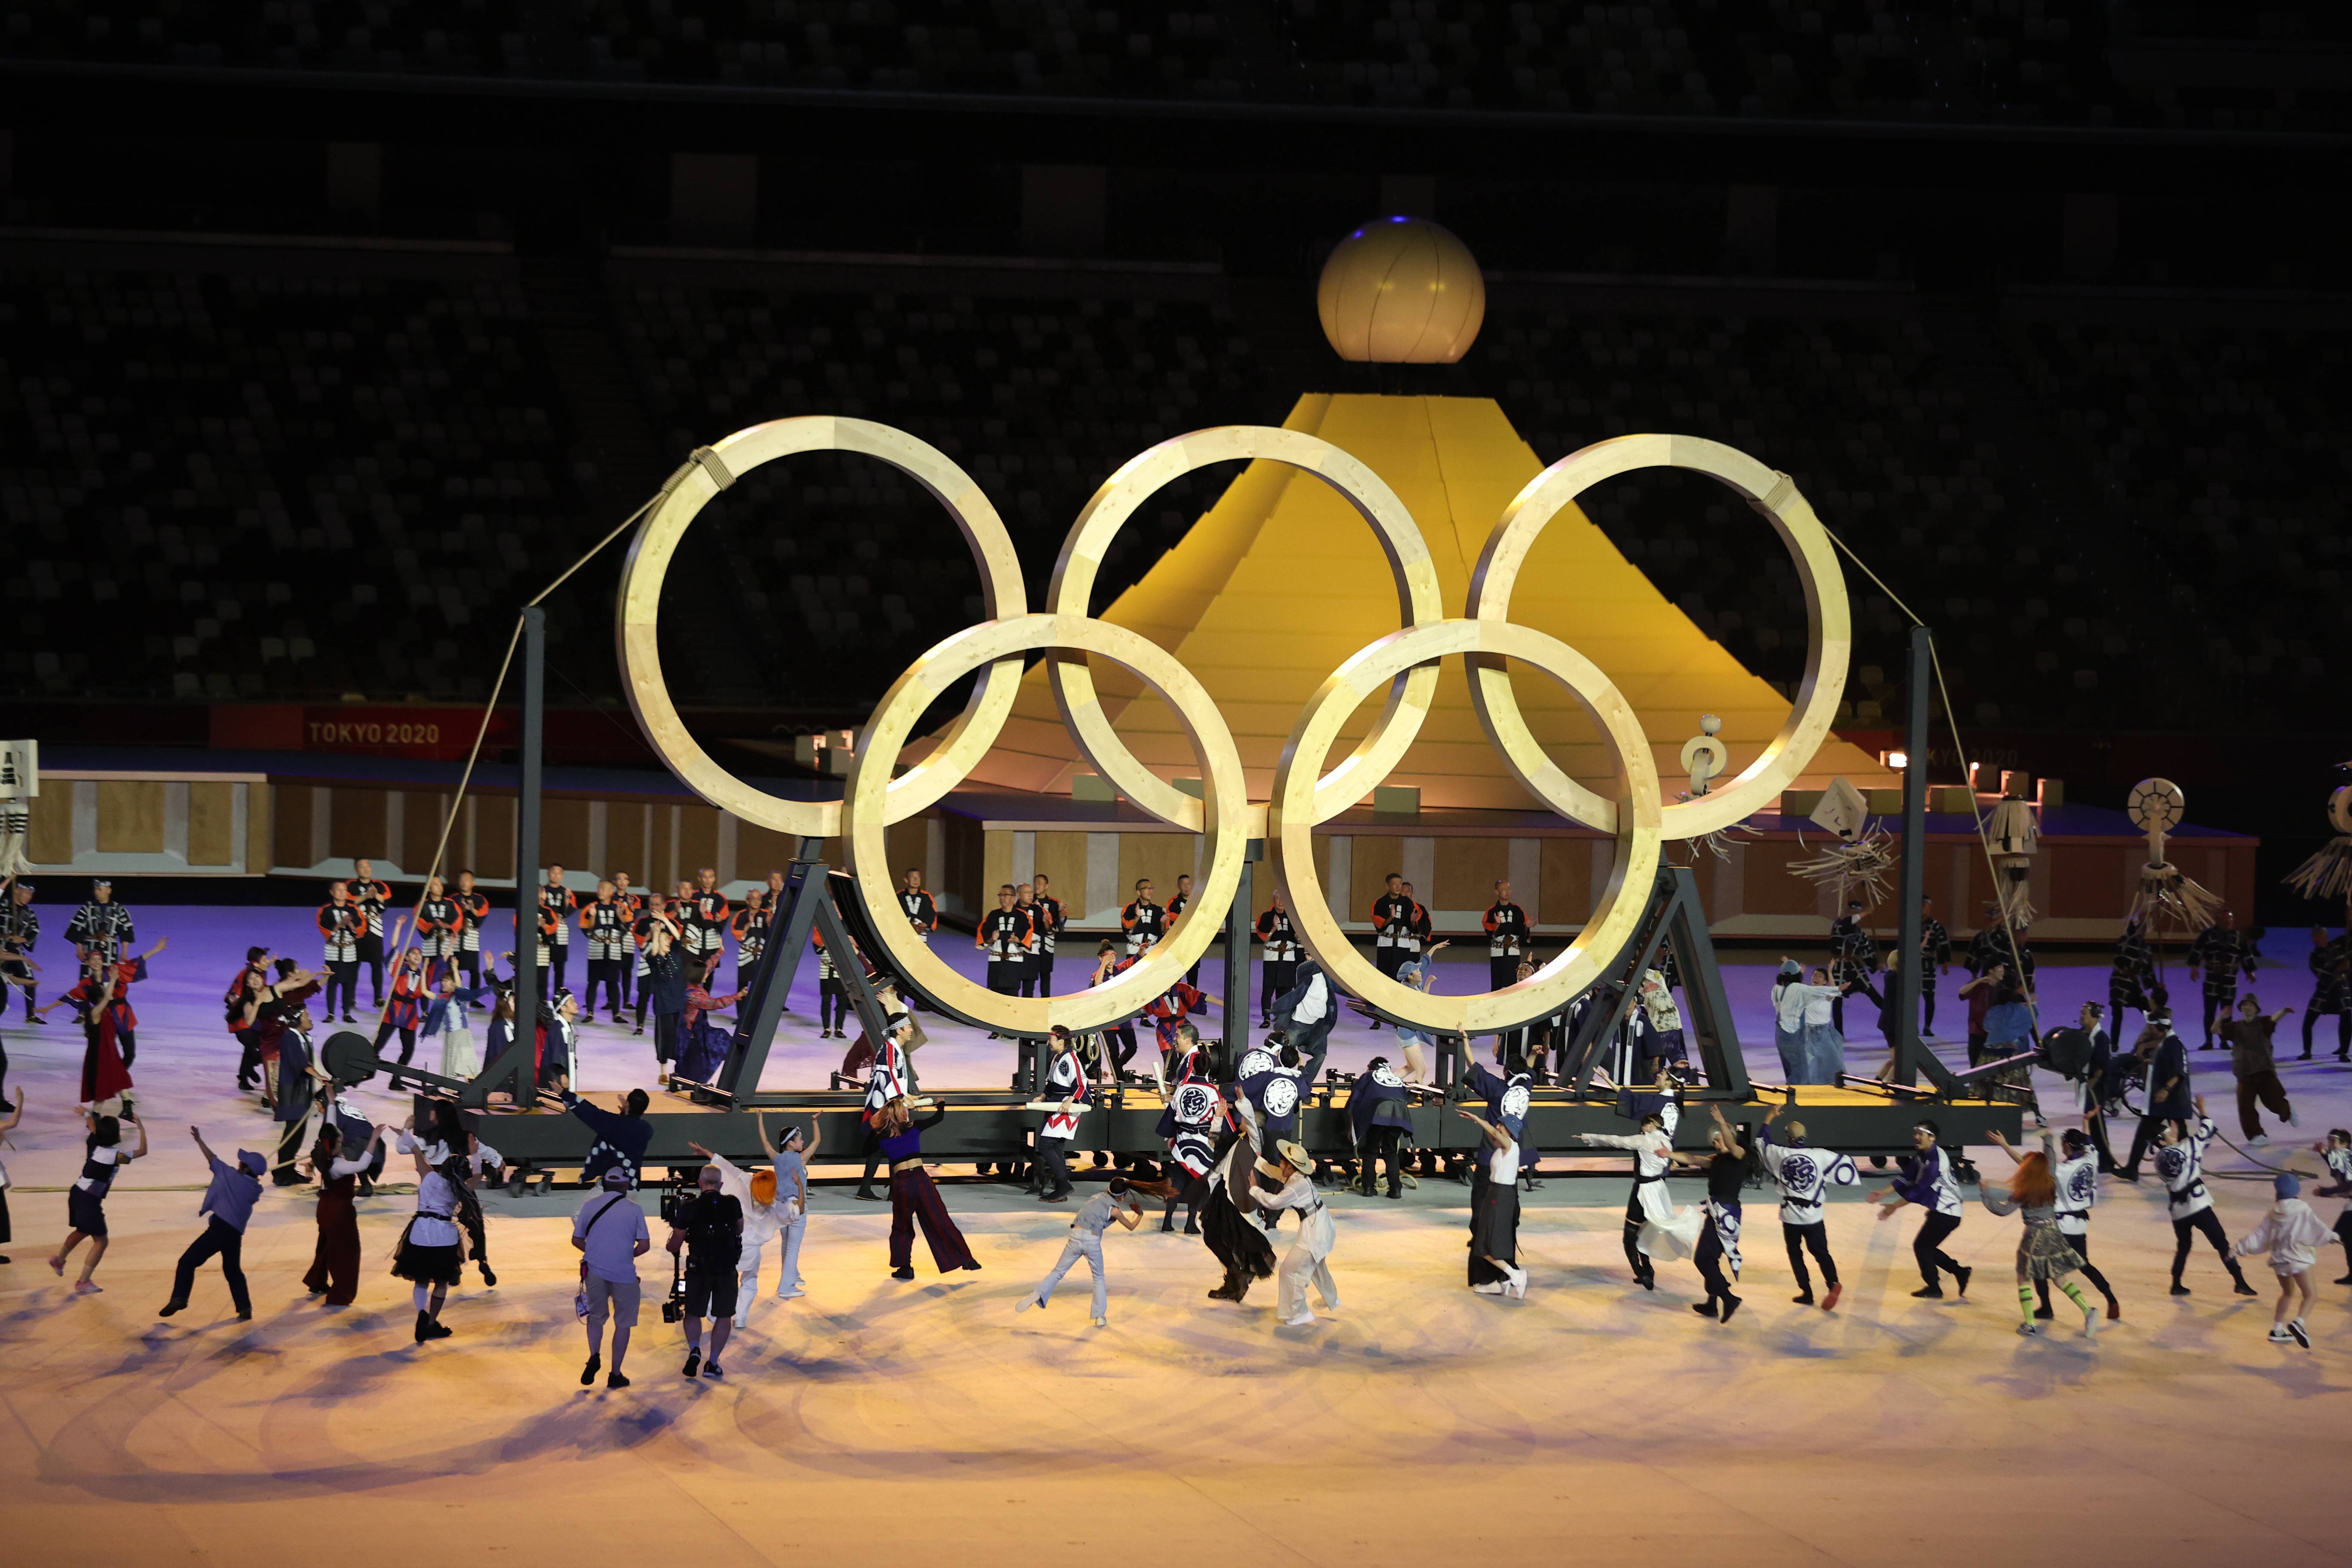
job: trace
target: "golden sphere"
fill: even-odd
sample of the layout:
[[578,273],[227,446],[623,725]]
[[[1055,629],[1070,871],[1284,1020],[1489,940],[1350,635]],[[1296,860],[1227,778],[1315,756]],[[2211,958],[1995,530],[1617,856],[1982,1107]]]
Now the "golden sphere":
[[1326,263],[1318,281],[1318,304],[1322,328],[1337,353],[1350,362],[1455,363],[1473,343],[1483,322],[1486,288],[1474,256],[1456,236],[1431,221],[1398,216],[1367,225],[1340,242]]

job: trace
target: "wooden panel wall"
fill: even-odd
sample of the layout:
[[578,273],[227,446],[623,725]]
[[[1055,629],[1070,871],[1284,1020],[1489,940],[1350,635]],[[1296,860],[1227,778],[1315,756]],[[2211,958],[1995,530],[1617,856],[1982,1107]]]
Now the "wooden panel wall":
[[1497,837],[1439,837],[1434,842],[1435,889],[1424,901],[1432,910],[1485,910],[1494,902],[1494,883],[1509,879],[1509,839]]
[[73,860],[72,828],[74,782],[68,780],[52,780],[42,795],[31,800],[27,855],[36,864],[62,865]]
[[646,837],[646,809],[643,803],[617,801],[608,806],[605,840],[607,866],[599,868],[608,878],[617,871],[627,871],[635,889],[644,890],[649,884]]
[[164,816],[166,784],[157,780],[99,780],[97,785],[98,805],[96,847],[100,853],[161,854],[165,848]]
[[957,897],[968,911],[994,907],[992,897],[983,899],[979,889],[983,876],[983,833],[979,824],[961,816],[950,815],[943,818],[944,863],[940,887],[935,892]]
[[995,908],[995,900],[1001,888],[1013,881],[1013,841],[1015,834],[1008,830],[992,830],[985,833],[982,870],[976,908],[983,911]]
[[387,820],[387,792],[382,789],[335,787],[331,792],[329,834],[329,858],[378,858],[385,855],[385,831]]
[[1745,910],[1749,914],[1789,915],[1816,913],[1820,896],[1813,883],[1790,874],[1787,868],[1793,862],[1809,858],[1815,848],[1791,840],[1749,841],[1746,846]]
[[1530,919],[1542,923],[1580,924],[1590,916],[1592,902],[1591,841],[1580,838],[1546,838],[1541,841],[1539,889],[1515,889],[1516,900],[1529,910]]
[[1050,878],[1054,895],[1067,906],[1075,904],[1074,916],[1083,916],[1087,864],[1087,835],[1082,832],[1038,832],[1034,837],[1034,873]]
[[268,792],[275,797],[272,862],[276,866],[307,867],[311,864],[311,824],[315,797],[314,791],[308,786],[295,785],[272,788]]
[[678,848],[678,877],[691,880],[702,867],[716,867],[718,858],[718,809],[694,802],[682,806]]
[[226,866],[231,863],[235,839],[236,784],[232,782],[212,781],[190,781],[189,785],[187,859],[192,866]]
[[[929,818],[919,816],[887,826],[885,831],[885,840],[893,884],[899,882],[908,868],[927,872]],[[1076,885],[1083,895],[1083,857],[1081,853]],[[1058,868],[1052,872],[1058,883],[1061,874]]]
[[468,797],[475,816],[473,869],[478,877],[510,879],[515,868],[517,800],[513,797]]
[[[542,798],[540,858],[543,866],[562,865],[569,869],[586,867],[590,852],[589,804],[586,800],[565,798]],[[574,882],[567,873],[567,886]]]
[[1178,875],[1192,873],[1200,839],[1191,833],[1133,833],[1121,835],[1118,900],[1122,907],[1135,897],[1134,885],[1139,878],[1150,877],[1154,883],[1154,899],[1163,905],[1174,895]]
[[265,872],[268,869],[272,832],[274,791],[265,784],[255,783],[248,785],[247,792],[247,858],[245,869],[250,872]]
[[1402,837],[1359,834],[1351,837],[1349,898],[1347,908],[1338,912],[1345,921],[1368,922],[1372,903],[1385,892],[1385,878],[1391,871],[1402,872]]
[[793,837],[739,820],[737,824],[736,869],[739,878],[763,883],[770,869],[788,871],[797,847]]

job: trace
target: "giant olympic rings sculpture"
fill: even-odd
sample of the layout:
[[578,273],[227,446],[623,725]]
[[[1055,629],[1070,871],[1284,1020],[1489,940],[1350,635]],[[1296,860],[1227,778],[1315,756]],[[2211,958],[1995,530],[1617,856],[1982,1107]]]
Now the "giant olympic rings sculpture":
[[[845,837],[850,868],[870,909],[895,901],[884,829],[930,806],[970,774],[1011,713],[1026,652],[1043,650],[1058,709],[1088,762],[1135,805],[1161,822],[1207,837],[1206,870],[1187,917],[1139,963],[1100,986],[1054,997],[1002,996],[961,975],[894,920],[873,921],[892,966],[951,1009],[1007,1033],[1038,1037],[1054,1025],[1090,1029],[1135,1014],[1203,956],[1239,889],[1249,839],[1261,837],[1304,942],[1339,985],[1391,1016],[1429,1030],[1484,1034],[1555,1013],[1591,984],[1637,925],[1664,842],[1713,833],[1772,803],[1826,740],[1846,679],[1852,640],[1845,587],[1825,531],[1791,480],[1737,449],[1697,437],[1641,434],[1596,442],[1545,469],[1505,510],[1477,562],[1464,617],[1445,616],[1434,565],[1413,518],[1394,492],[1360,459],[1305,432],[1258,426],[1217,427],[1163,441],[1123,464],[1086,504],[1065,542],[1041,614],[1031,614],[1016,553],[1002,519],[975,482],[946,455],[899,430],[863,420],[814,416],[762,423],[699,450],[671,479],[638,530],[625,569],[615,620],[620,661],[633,709],[656,752],[702,799],[752,824],[803,837]],[[988,618],[940,640],[898,678],[875,710],[840,802],[793,802],[761,792],[720,767],[689,735],[661,676],[656,627],[662,584],[684,531],[710,500],[752,468],[795,453],[856,452],[889,463],[925,487],[954,518],[981,569]],[[1680,468],[1717,479],[1771,521],[1791,555],[1805,593],[1810,629],[1805,675],[1782,729],[1742,773],[1706,795],[1668,805],[1635,712],[1604,672],[1565,643],[1507,619],[1511,592],[1542,528],[1596,481],[1652,466]],[[1139,504],[1171,479],[1208,464],[1238,459],[1281,461],[1332,487],[1370,526],[1391,566],[1403,626],[1348,658],[1307,704],[1283,751],[1266,805],[1248,801],[1237,746],[1205,687],[1157,643],[1087,615],[1088,598],[1111,541]],[[1499,991],[1461,996],[1423,993],[1387,978],[1355,949],[1313,874],[1312,829],[1363,799],[1406,752],[1433,702],[1439,660],[1456,654],[1469,661],[1473,703],[1484,731],[1523,785],[1558,814],[1617,836],[1612,876],[1579,939],[1527,981]],[[1124,667],[1166,701],[1191,740],[1205,782],[1197,799],[1154,773],[1118,740],[1097,699],[1087,660],[1097,657]],[[1506,662],[1528,663],[1564,686],[1614,749],[1615,799],[1580,785],[1543,752],[1517,704]],[[896,762],[929,704],[971,673],[982,671],[963,710],[929,755],[899,773]],[[1326,773],[1325,762],[1351,713],[1384,690],[1384,708],[1355,751]]]

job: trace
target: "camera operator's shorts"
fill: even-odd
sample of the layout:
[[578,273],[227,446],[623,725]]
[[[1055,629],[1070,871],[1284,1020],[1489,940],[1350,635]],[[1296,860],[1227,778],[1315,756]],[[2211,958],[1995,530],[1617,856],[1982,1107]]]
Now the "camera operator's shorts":
[[732,1269],[720,1273],[688,1272],[684,1277],[685,1315],[689,1318],[731,1319],[735,1313],[739,1284],[738,1273]]
[[638,1321],[641,1304],[641,1288],[638,1280],[611,1281],[591,1273],[584,1281],[583,1293],[588,1304],[587,1321],[601,1325],[608,1316],[616,1326],[634,1328]]

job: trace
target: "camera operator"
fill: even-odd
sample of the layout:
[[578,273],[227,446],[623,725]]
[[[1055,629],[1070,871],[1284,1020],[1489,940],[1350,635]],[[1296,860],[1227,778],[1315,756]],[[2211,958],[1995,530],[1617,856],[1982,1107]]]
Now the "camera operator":
[[[721,1173],[716,1166],[704,1166],[699,1173],[698,1193],[677,1206],[667,1247],[676,1256],[684,1247],[684,1327],[689,1352],[684,1364],[684,1376],[723,1377],[720,1358],[731,1331],[739,1286],[738,1270],[745,1217],[739,1200],[721,1192]],[[702,1319],[712,1319],[710,1357],[706,1365],[701,1353]]]

